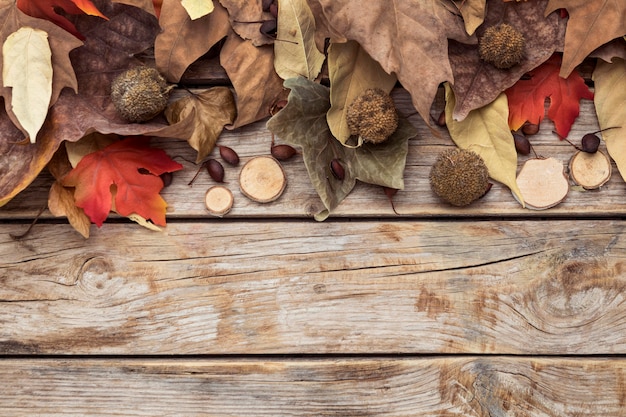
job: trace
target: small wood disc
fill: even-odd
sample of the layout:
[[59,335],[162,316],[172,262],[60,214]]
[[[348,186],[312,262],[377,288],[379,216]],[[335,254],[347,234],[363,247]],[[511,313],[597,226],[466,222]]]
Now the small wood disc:
[[531,159],[526,162],[520,171],[517,177],[517,185],[524,199],[525,206],[530,209],[541,210],[550,208],[555,206],[564,200],[569,190],[569,184],[567,178],[565,177],[563,164],[559,161],[553,158],[548,158],[544,159]]
[[205,198],[205,204],[208,211],[215,216],[221,217],[228,213],[232,207],[234,200],[232,192],[227,188],[223,186],[213,186],[206,191]]
[[604,153],[600,151],[594,153],[590,153],[579,151],[570,159],[569,166],[570,176],[575,183],[586,189],[597,189],[606,183],[611,178],[611,163],[609,157]]
[[241,192],[247,197],[256,202],[265,203],[273,201],[280,197],[286,186],[287,180],[283,169],[280,163],[274,158],[270,156],[258,156],[250,160],[242,167],[239,179]]

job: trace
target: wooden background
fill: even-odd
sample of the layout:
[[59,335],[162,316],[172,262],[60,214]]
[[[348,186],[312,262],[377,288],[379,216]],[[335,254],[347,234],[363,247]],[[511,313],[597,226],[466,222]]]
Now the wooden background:
[[[225,164],[227,185],[235,195],[234,209],[223,219],[210,216],[203,205],[204,193],[214,183],[205,173],[191,186],[186,185],[196,171],[194,151],[183,141],[157,140],[153,142],[186,167],[162,193],[168,204],[168,227],[157,233],[113,216],[87,240],[46,210],[28,235],[16,240],[46,203],[52,177],[45,173],[0,211],[0,404],[0,415],[13,416],[262,416],[626,416],[626,219],[626,186],[615,167],[611,180],[598,191],[571,189],[565,202],[547,211],[523,210],[507,188],[497,183],[483,199],[466,208],[453,208],[437,200],[426,179],[439,152],[454,145],[443,128],[437,138],[415,114],[409,118],[420,131],[411,142],[405,175],[406,188],[395,196],[396,216],[380,187],[360,183],[329,220],[318,224],[311,217],[323,207],[309,181],[300,155],[283,164],[289,182],[281,199],[268,205],[251,202],[238,191],[238,169]],[[269,154],[271,137],[263,121],[222,135],[219,143],[236,149],[244,164],[250,157]],[[546,120],[532,142],[539,155],[557,158],[565,165],[576,150],[552,134],[553,124]],[[569,136],[573,141],[598,128],[592,101],[581,101],[581,114]],[[224,76],[208,65],[194,65],[186,75],[188,82],[224,83]],[[412,113],[409,94],[397,88],[392,95],[402,113]],[[437,116],[443,105],[441,93],[431,111]]]

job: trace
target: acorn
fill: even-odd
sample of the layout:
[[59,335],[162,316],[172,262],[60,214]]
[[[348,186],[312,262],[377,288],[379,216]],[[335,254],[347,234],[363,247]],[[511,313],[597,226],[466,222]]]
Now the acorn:
[[596,135],[592,133],[588,133],[583,136],[581,140],[581,150],[588,153],[594,153],[598,150],[600,143],[600,138]]
[[531,146],[530,142],[526,136],[522,134],[518,133],[513,133],[514,142],[515,148],[517,152],[522,155],[526,155],[530,154],[531,150]]
[[111,99],[117,111],[121,117],[130,122],[144,122],[150,120],[160,113],[166,108],[170,92],[174,86],[168,85],[166,81],[155,68],[149,67],[136,67],[125,71],[116,77],[111,84]]
[[392,98],[385,92],[382,89],[376,88],[366,90],[352,101],[346,110],[347,125],[351,134],[359,136],[365,141],[376,144],[384,141],[394,133],[398,125],[398,115]]
[[525,39],[522,33],[509,24],[503,23],[487,28],[482,36],[478,39],[478,50],[480,58],[485,61],[500,69],[508,69],[521,62],[524,57]]
[[429,178],[432,190],[441,198],[445,201],[455,206],[466,206],[484,195],[490,189],[488,168],[481,157],[473,151],[456,148],[452,148],[441,153],[432,167]]

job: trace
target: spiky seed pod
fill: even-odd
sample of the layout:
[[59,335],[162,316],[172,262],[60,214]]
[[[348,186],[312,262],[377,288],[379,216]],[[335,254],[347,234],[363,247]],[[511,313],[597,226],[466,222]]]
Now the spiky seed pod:
[[480,156],[472,151],[454,148],[445,151],[441,153],[432,167],[430,174],[430,182],[432,190],[441,198],[445,201],[455,206],[466,206],[484,195],[489,188],[488,175],[488,169],[483,160]]
[[166,106],[172,86],[169,86],[166,81],[155,68],[147,67],[137,67],[125,71],[119,75],[112,81],[111,88],[111,98],[114,105],[120,116],[130,122],[144,122],[151,119],[164,110]]
[[366,89],[363,93],[353,100],[346,110],[347,125],[352,135],[360,136],[363,140],[374,143],[379,143],[384,141],[396,131],[398,124],[398,115],[392,98],[386,92],[378,88]]
[[487,28],[478,43],[479,49],[479,54],[482,59],[500,69],[507,69],[521,62],[524,56],[525,40],[523,34],[512,26],[505,23],[503,23]]

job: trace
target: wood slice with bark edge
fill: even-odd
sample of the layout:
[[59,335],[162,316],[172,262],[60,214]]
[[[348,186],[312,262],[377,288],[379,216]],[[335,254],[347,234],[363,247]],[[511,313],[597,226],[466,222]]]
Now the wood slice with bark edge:
[[208,211],[213,215],[220,217],[226,215],[232,207],[234,200],[233,194],[226,186],[214,186],[208,189],[205,195],[205,204]]
[[283,169],[280,163],[274,158],[270,156],[258,156],[251,159],[242,167],[239,178],[241,192],[247,197],[252,200],[261,203],[271,202],[279,198],[282,194],[286,186],[287,180]]
[[517,176],[517,184],[524,199],[525,204],[527,208],[537,210],[544,210],[555,206],[564,200],[569,190],[569,184],[564,172],[564,168],[562,163],[554,158],[539,158],[527,160]]
[[569,165],[570,178],[577,184],[588,190],[599,188],[607,182],[611,176],[611,163],[609,158],[604,152],[600,151],[593,153],[579,151],[574,154],[570,160]]

